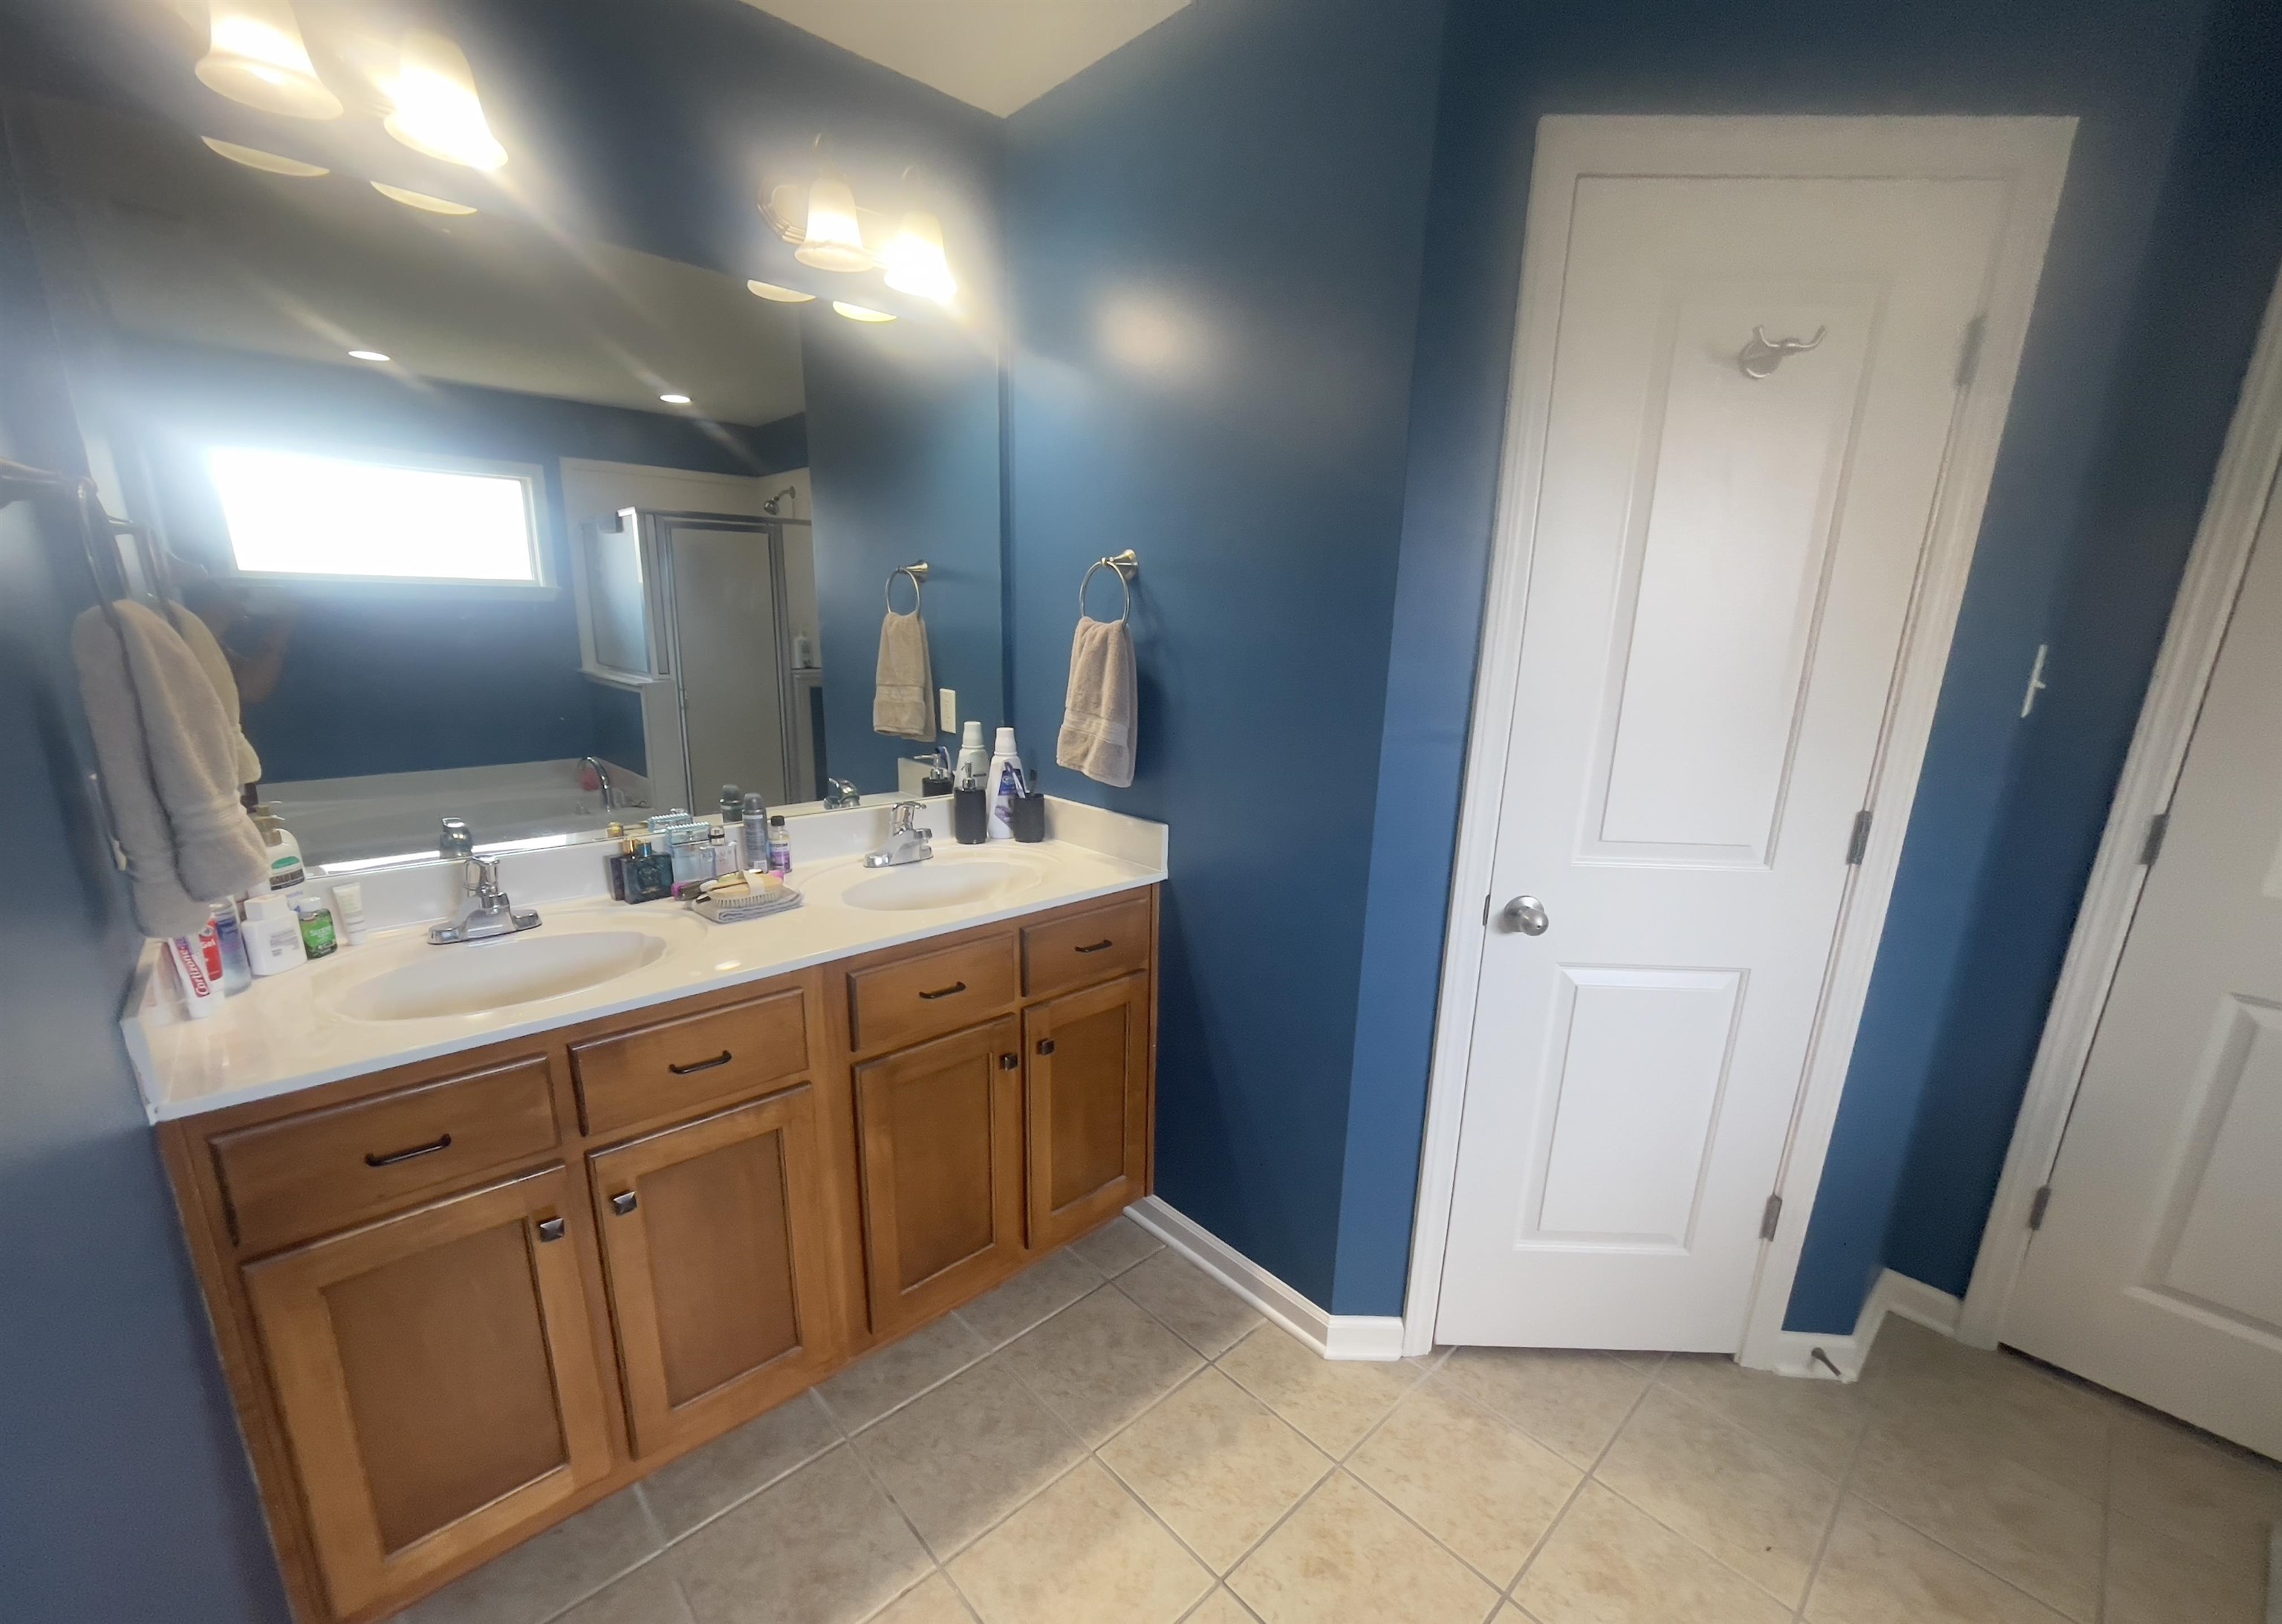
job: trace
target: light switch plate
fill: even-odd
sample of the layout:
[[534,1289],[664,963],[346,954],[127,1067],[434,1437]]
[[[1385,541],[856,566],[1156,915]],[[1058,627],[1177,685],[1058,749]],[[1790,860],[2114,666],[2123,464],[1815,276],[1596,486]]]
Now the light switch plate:
[[939,724],[941,732],[953,734],[959,731],[959,724],[956,691],[949,688],[940,688],[938,691]]

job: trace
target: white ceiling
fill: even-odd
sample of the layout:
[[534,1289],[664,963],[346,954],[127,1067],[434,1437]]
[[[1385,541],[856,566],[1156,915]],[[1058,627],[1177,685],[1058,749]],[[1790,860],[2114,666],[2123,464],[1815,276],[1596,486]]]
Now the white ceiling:
[[747,0],[750,4],[850,51],[1001,118],[1012,113],[1185,7],[1191,0]]

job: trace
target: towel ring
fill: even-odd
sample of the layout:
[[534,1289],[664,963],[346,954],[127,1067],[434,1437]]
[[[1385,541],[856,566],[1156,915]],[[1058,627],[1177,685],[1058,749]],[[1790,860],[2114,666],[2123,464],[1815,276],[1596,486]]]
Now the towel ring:
[[914,602],[911,613],[917,614],[920,609],[923,583],[929,574],[929,564],[922,561],[912,564],[900,567],[889,573],[886,583],[886,608],[890,614],[895,613],[892,591],[894,580],[898,577],[908,577],[913,586]]
[[1131,603],[1130,583],[1138,573],[1137,556],[1132,548],[1129,548],[1118,555],[1098,559],[1091,564],[1081,582],[1080,595],[1081,618],[1087,618],[1086,592],[1094,572],[1104,568],[1110,568],[1116,575],[1123,590],[1123,606],[1117,623],[1122,623],[1129,617]]

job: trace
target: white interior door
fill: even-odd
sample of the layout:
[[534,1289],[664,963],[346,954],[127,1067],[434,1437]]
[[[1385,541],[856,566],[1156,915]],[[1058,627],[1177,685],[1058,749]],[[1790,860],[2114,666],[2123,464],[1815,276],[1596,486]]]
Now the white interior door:
[[[1486,926],[1436,1331],[1442,1342],[1736,1351],[1743,1339],[1765,1206],[1775,1185],[1848,887],[1856,814],[1868,804],[1884,717],[1960,394],[1960,362],[1999,254],[2007,198],[1998,181],[1588,176],[1578,182],[1566,252],[1511,733],[1503,748],[1477,742],[1473,771],[1502,772],[1494,899],[1538,898],[1548,929],[1529,935],[1494,911]],[[1820,343],[1751,377],[1738,361],[1755,332]]]
[[2045,1221],[2032,1239],[2004,1325],[2002,1340],[2266,1454],[2282,1457],[2282,503],[2270,499],[2174,795],[2164,843],[2143,891],[2053,1173]]

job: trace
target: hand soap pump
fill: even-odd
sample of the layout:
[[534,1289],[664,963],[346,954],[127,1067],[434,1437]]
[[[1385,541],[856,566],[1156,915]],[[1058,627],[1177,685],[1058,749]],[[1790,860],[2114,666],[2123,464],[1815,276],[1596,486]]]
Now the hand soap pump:
[[1000,727],[997,731],[993,753],[988,765],[989,839],[1009,840],[1014,838],[1012,802],[1022,794],[1026,778],[1013,727]]

